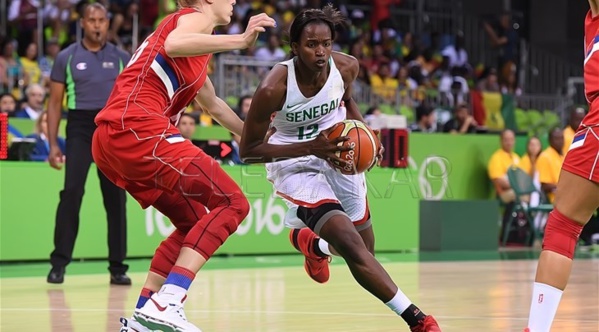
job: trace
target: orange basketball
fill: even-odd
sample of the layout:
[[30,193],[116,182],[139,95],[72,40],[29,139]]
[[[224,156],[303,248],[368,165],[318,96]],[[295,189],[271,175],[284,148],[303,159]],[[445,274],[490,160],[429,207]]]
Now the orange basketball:
[[343,136],[347,136],[351,139],[338,144],[353,147],[353,150],[340,152],[337,152],[337,156],[344,160],[349,162],[348,166],[343,167],[334,161],[330,162],[331,166],[340,172],[347,175],[359,174],[369,169],[375,162],[377,152],[380,146],[380,142],[374,131],[361,121],[353,120],[345,120],[334,125],[329,131],[328,138],[332,139]]

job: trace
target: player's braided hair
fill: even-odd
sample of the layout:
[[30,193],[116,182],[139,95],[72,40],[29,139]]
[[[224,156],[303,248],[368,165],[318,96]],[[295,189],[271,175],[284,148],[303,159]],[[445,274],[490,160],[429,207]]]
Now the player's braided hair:
[[336,36],[336,26],[346,22],[345,18],[340,11],[334,8],[332,4],[328,4],[322,9],[306,9],[302,11],[296,16],[289,29],[289,40],[290,44],[296,42],[297,44],[300,40],[301,34],[306,25],[312,23],[323,23],[330,27],[332,40],[334,40]]

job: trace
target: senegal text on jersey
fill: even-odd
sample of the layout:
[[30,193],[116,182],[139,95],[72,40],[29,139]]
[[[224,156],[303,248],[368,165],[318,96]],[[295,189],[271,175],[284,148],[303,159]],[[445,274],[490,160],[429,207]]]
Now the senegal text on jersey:
[[[290,122],[302,122],[320,117],[326,115],[332,111],[338,108],[340,100],[336,99],[329,102],[321,104],[322,105],[312,107],[308,109],[294,112],[290,112],[286,114],[286,120]],[[286,107],[290,108],[289,106]]]

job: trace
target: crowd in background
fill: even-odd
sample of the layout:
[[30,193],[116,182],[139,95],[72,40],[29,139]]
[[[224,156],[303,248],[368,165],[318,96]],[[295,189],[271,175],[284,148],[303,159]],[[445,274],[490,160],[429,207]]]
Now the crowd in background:
[[[360,71],[353,88],[354,95],[363,97],[368,93],[368,103],[360,103],[367,121],[389,110],[409,106],[413,111],[413,118],[409,126],[409,131],[427,133],[438,132],[462,134],[475,133],[485,129],[473,117],[469,97],[471,90],[514,95],[523,94],[517,85],[518,47],[518,34],[508,14],[497,15],[496,20],[485,22],[482,27],[488,36],[488,42],[480,47],[493,47],[499,50],[497,63],[489,64],[472,63],[464,46],[466,37],[460,31],[444,34],[433,31],[419,35],[406,29],[391,16],[390,8],[402,8],[403,0],[363,0],[338,2],[322,0],[237,0],[231,24],[215,32],[232,34],[243,33],[250,16],[264,12],[276,19],[278,27],[260,35],[255,47],[231,53],[267,61],[280,61],[288,58],[290,51],[286,33],[297,12],[306,7],[318,8],[329,2],[339,7],[348,20],[347,25],[338,31],[333,49],[355,56],[360,64]],[[78,23],[87,0],[8,0],[8,34],[0,37],[0,113],[7,113],[9,117],[35,120],[34,133],[20,133],[24,136],[44,138],[47,132],[46,109],[50,73],[54,60],[61,49],[78,40],[82,34]],[[531,138],[526,154],[521,157],[514,153],[513,131],[504,131],[501,135],[501,147],[489,161],[489,178],[493,183],[499,198],[507,205],[514,201],[514,194],[506,178],[506,173],[510,166],[519,166],[535,179],[541,193],[550,201],[557,182],[556,169],[543,164],[559,165],[570,143],[573,129],[584,114],[584,109],[573,109],[571,121],[564,132],[558,128],[549,132],[549,146],[542,154],[538,138]],[[175,0],[98,0],[109,9],[111,22],[108,40],[130,53],[150,34],[162,18],[177,9]],[[213,125],[211,119],[201,111],[200,106],[192,104],[179,125],[183,135],[191,140],[197,125],[208,126]],[[252,95],[240,94],[232,99],[231,105],[243,120],[252,100]],[[441,103],[449,110],[441,120],[438,110]],[[240,137],[231,137],[232,148],[235,152]],[[38,32],[38,17],[42,14],[43,30]],[[215,69],[212,65],[209,74],[213,74]]]
[[[502,57],[497,64],[472,64],[464,47],[464,36],[459,32],[449,35],[432,32],[419,36],[404,30],[391,17],[390,8],[402,8],[403,0],[357,0],[337,4],[348,19],[347,26],[339,30],[333,49],[353,55],[359,60],[361,69],[354,90],[357,95],[366,87],[371,95],[369,106],[379,105],[383,110],[406,105],[414,109],[414,121],[420,120],[417,107],[421,105],[432,107],[431,99],[457,108],[467,101],[468,92],[472,89],[495,92],[520,93],[516,85],[517,33],[511,28],[509,15],[498,16],[498,21],[485,24],[492,45],[503,48]],[[47,89],[50,70],[57,53],[68,44],[75,42],[80,34],[77,23],[86,0],[46,0],[43,8],[39,11],[39,0],[9,0],[8,13],[9,35],[0,37],[0,89],[2,93],[0,111],[15,117],[37,119],[45,107],[39,103],[40,88]],[[304,7],[319,7],[331,1],[309,0],[276,1],[272,0],[238,0],[235,6],[231,24],[216,32],[230,34],[243,32],[250,16],[264,11],[278,21],[277,28],[262,34],[256,46],[236,54],[274,61],[287,59],[290,48],[287,42],[286,32],[296,13]],[[129,52],[149,34],[165,15],[176,10],[175,0],[100,0],[110,11],[111,25],[108,40]],[[38,14],[43,15],[43,31],[38,31]],[[196,119],[202,113],[191,104],[190,110],[195,110]],[[48,90],[40,96],[45,102]],[[205,125],[210,125],[210,121],[200,121]],[[38,50],[38,45],[44,45],[43,50]],[[426,131],[437,131],[436,126]]]

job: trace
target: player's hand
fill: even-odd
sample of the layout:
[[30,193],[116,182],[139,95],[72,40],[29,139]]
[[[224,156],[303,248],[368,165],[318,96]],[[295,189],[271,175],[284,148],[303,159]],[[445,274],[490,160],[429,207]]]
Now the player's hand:
[[49,155],[48,157],[48,161],[51,167],[55,169],[60,170],[62,167],[62,165],[65,161],[65,157],[58,146],[52,146],[51,144],[50,149]]
[[[379,139],[380,144],[379,148],[377,152],[377,157],[376,155],[375,160],[368,170],[369,171],[375,166],[380,166],[381,163],[383,159],[383,155],[385,151],[385,149],[382,143]],[[380,131],[379,129],[373,129],[373,131],[377,137],[379,137]]]
[[244,48],[248,48],[254,45],[258,37],[259,33],[265,32],[267,27],[276,27],[276,22],[274,19],[263,13],[258,15],[252,16],[249,20],[247,27],[244,33],[242,34],[244,43]]
[[310,150],[312,155],[314,155],[329,162],[341,167],[347,166],[347,161],[339,157],[336,153],[339,152],[354,150],[352,147],[346,146],[340,143],[344,142],[350,139],[348,136],[343,136],[332,139],[328,139],[328,130],[326,131],[322,131],[312,142]]

